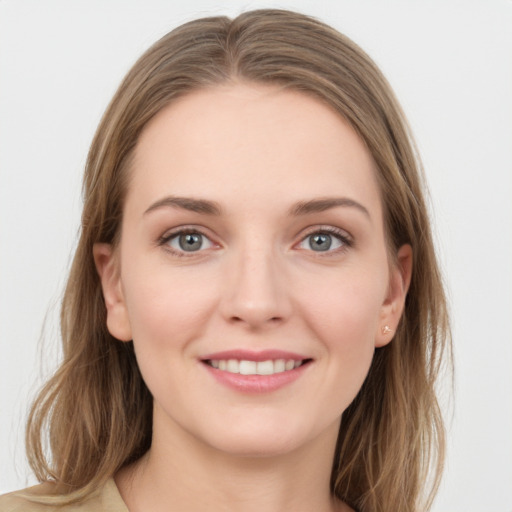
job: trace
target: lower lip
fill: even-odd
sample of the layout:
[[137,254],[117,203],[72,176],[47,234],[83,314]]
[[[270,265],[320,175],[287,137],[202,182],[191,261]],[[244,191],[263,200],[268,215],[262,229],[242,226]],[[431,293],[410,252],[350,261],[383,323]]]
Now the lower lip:
[[312,363],[308,362],[295,369],[278,373],[271,375],[244,375],[236,373],[232,373],[214,368],[206,363],[202,363],[203,365],[217,381],[230,388],[240,392],[258,394],[273,392],[290,384],[299,378]]

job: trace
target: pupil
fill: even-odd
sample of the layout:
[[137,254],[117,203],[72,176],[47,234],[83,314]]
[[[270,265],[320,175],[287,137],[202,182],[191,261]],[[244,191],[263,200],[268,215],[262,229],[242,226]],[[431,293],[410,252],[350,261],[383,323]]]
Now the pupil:
[[197,250],[201,248],[202,242],[201,235],[197,234],[184,234],[179,237],[179,244],[181,249],[185,251],[193,251]]
[[312,249],[316,251],[325,251],[329,249],[331,245],[332,241],[330,235],[322,234],[316,234],[312,235],[310,244]]

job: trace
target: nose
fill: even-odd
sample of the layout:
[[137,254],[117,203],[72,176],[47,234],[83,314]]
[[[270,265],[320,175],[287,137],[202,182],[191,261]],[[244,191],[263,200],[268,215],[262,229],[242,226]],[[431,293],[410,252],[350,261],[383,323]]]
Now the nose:
[[291,305],[288,286],[286,284],[286,273],[275,255],[270,251],[243,251],[232,260],[230,266],[227,270],[228,275],[222,298],[221,312],[226,320],[231,323],[238,323],[254,330],[263,328],[282,323],[291,315]]

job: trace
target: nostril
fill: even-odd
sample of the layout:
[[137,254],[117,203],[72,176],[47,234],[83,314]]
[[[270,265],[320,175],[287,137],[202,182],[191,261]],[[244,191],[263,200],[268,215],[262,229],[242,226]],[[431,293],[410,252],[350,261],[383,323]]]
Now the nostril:
[[[247,318],[249,319],[244,319],[243,317],[237,316],[232,316],[230,320],[234,323],[255,323],[253,319]],[[264,319],[260,320],[258,319],[257,323],[277,323],[282,322],[283,318],[279,316],[273,316],[275,317],[271,317],[266,320]]]

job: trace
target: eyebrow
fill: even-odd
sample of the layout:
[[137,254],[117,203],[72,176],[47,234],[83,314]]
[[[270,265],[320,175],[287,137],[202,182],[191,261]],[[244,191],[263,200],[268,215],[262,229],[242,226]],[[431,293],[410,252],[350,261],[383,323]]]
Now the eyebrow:
[[348,207],[355,208],[361,212],[371,220],[370,212],[360,203],[352,199],[344,197],[333,197],[331,198],[323,198],[300,202],[294,205],[290,210],[290,214],[294,216],[298,216],[321,212],[338,207]]
[[[220,216],[222,213],[222,209],[218,203],[213,201],[187,197],[167,196],[153,203],[144,213],[144,215],[160,208],[167,207],[182,209],[201,214]],[[294,216],[301,216],[321,212],[338,207],[350,207],[355,208],[371,219],[369,212],[362,204],[352,199],[344,197],[334,197],[332,198],[322,198],[299,202],[292,206],[289,211],[289,215]]]
[[144,215],[150,212],[163,207],[169,207],[182,209],[198,213],[217,216],[221,215],[222,210],[219,204],[213,201],[207,200],[184,197],[168,196],[157,201],[150,206],[144,213]]

